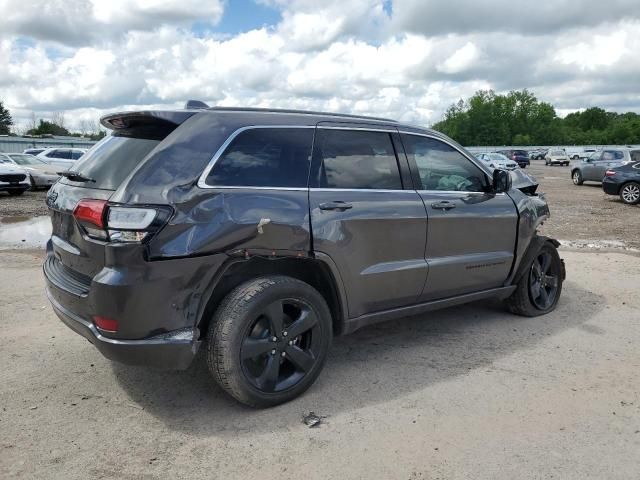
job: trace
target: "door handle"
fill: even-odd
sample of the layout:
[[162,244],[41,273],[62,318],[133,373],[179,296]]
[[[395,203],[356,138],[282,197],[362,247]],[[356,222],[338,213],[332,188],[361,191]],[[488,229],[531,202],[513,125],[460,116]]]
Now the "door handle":
[[446,201],[435,202],[431,204],[431,207],[435,209],[439,209],[446,210],[452,209],[456,207],[455,203],[448,201],[444,200]]
[[330,202],[326,202],[319,204],[320,210],[335,210],[342,211],[353,208],[352,203],[348,203],[343,201],[332,201]]

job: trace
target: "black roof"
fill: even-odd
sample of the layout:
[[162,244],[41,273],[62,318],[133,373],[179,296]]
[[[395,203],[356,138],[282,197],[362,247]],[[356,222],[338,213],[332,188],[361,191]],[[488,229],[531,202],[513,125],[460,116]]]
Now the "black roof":
[[242,112],[253,113],[277,113],[297,115],[310,115],[328,117],[338,117],[348,119],[369,120],[373,120],[393,123],[397,123],[397,121],[391,119],[379,117],[367,116],[318,111],[312,111],[292,109],[266,108],[240,107],[217,107],[209,107],[207,110],[214,111]]

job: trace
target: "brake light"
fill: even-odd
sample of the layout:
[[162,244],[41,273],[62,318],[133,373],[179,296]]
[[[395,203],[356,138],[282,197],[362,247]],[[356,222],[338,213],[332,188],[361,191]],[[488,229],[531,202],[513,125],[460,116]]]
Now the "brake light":
[[113,333],[117,333],[119,326],[117,320],[111,319],[106,317],[98,316],[94,316],[94,322],[97,328],[103,331]]
[[73,214],[76,219],[82,223],[88,223],[99,228],[104,228],[105,209],[107,205],[107,200],[83,199],[78,202],[75,208]]
[[512,160],[516,160],[516,155],[514,152],[512,155]]
[[172,211],[168,206],[148,207],[134,207],[114,205],[109,205],[106,200],[88,199],[81,199],[74,209],[74,216],[86,234],[91,238],[114,242],[140,242],[160,229],[170,217]]
[[610,177],[615,175],[616,173],[616,172],[612,170],[608,170],[605,172],[605,176]]

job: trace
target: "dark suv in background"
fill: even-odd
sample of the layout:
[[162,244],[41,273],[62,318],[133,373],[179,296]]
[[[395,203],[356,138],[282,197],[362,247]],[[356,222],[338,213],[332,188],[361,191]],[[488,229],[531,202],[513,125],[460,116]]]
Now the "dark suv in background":
[[516,162],[522,168],[526,168],[530,163],[529,155],[527,151],[523,150],[514,150],[508,149],[510,150],[498,150],[497,153],[501,153],[510,159]]
[[62,322],[91,341],[106,357],[126,363],[185,369],[204,342],[209,369],[218,383],[240,402],[259,407],[285,402],[306,390],[321,372],[333,335],[349,333],[367,325],[488,297],[504,298],[510,311],[531,317],[553,311],[560,296],[565,272],[554,241],[537,235],[536,229],[549,215],[548,205],[530,182],[513,189],[509,172],[489,169],[457,144],[440,133],[382,119],[312,112],[221,108],[192,108],[183,110],[130,112],[105,116],[100,122],[113,133],[92,148],[50,191],[47,198],[53,229],[44,266],[49,299]]

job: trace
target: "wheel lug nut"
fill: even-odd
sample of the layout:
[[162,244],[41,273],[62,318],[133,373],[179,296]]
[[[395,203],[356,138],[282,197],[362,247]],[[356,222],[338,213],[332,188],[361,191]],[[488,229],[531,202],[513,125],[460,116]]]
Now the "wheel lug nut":
[[286,356],[286,352],[283,351],[281,354],[282,357],[285,357]]
[[290,340],[288,343],[288,345],[291,345],[289,346],[293,345],[293,340]]
[[273,342],[276,342],[277,340],[277,336],[276,338],[275,336],[271,338],[272,343]]
[[271,355],[275,355],[276,354],[276,350],[274,349],[271,351]]
[[285,338],[288,334],[288,332],[286,331],[285,332],[284,330],[283,335]]

